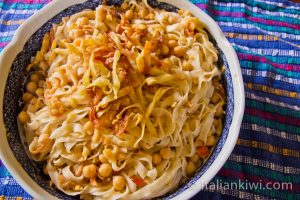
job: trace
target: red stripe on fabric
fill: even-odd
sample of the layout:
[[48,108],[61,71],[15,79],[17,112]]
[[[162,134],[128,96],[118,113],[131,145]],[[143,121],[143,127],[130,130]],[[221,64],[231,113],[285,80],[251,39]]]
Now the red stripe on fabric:
[[238,12],[234,12],[220,11],[209,9],[209,13],[210,12],[213,14],[221,16],[236,17],[246,17],[246,14],[244,13]]
[[249,61],[262,62],[267,63],[277,68],[289,71],[300,71],[300,65],[283,64],[275,63],[267,59],[267,58],[255,55],[248,54],[242,53],[237,53],[239,58],[245,60]]
[[[261,177],[256,176],[233,170],[229,169],[222,168],[219,172],[218,175],[219,175],[230,178],[235,178],[240,180],[244,182],[246,182],[246,181],[250,184],[254,182],[255,183],[262,183],[262,186],[266,187],[268,183],[268,187],[270,187],[274,184],[280,183],[284,183],[281,181],[272,180]],[[298,184],[292,183],[292,190],[284,188],[282,188],[286,190],[283,191],[286,191],[300,192],[300,185]],[[248,189],[250,189],[249,187],[248,185]],[[285,183],[287,182],[286,180]],[[280,190],[282,191],[284,190]]]
[[205,9],[209,6],[206,4],[197,4],[195,5],[201,9]]
[[35,4],[37,3],[42,4],[50,2],[52,0],[5,0],[1,2],[4,2],[2,3],[11,4],[16,3],[31,4]]
[[300,126],[300,120],[298,119],[285,116],[277,114],[259,110],[252,108],[246,107],[245,109],[245,113],[251,115],[257,116],[266,119],[271,120],[285,124],[296,125],[296,126]]
[[2,48],[6,46],[9,42],[2,42],[4,43],[0,43],[0,48]]
[[250,17],[245,17],[248,19],[255,22],[265,23],[265,24],[277,26],[283,26],[288,27],[294,29],[300,30],[300,25],[285,23],[287,22],[282,22],[278,21],[270,20],[259,18],[248,16]]

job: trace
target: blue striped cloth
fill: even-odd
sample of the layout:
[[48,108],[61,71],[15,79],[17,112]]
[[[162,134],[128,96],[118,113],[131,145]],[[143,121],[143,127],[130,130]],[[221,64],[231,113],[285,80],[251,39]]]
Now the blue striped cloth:
[[[220,0],[216,1],[210,0],[192,0],[197,6],[206,12],[217,21],[226,36],[237,52],[240,62],[243,74],[246,97],[246,107],[239,139],[235,149],[226,163],[208,186],[193,199],[300,199],[300,83],[300,5],[286,0]],[[0,0],[0,51],[4,48],[11,39],[18,26],[27,18],[49,2],[48,0]],[[3,198],[9,199],[19,197],[26,199],[32,198],[18,185],[5,168],[0,162],[0,193]],[[240,184],[237,188],[233,183]]]

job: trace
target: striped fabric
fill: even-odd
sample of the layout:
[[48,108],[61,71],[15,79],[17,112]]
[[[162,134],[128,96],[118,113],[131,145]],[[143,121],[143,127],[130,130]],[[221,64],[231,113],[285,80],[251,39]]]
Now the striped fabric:
[[[300,199],[300,5],[286,0],[200,0],[190,0],[200,8],[204,10],[217,21],[228,39],[235,49],[239,58],[243,74],[246,98],[246,108],[239,139],[231,157],[205,190],[201,192],[193,199]],[[46,4],[50,0],[0,0],[0,51],[4,48],[11,39],[18,26],[27,18]],[[1,199],[13,199],[17,197],[32,199],[15,181],[0,161],[0,191]],[[227,187],[231,183],[239,183],[241,187]],[[293,187],[283,187],[284,183],[290,183]],[[261,187],[249,187],[259,183]],[[271,190],[270,184],[274,187]]]

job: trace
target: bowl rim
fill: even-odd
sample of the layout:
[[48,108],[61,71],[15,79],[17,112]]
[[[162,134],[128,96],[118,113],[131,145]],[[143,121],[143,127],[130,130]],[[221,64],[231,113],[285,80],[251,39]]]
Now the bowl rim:
[[[53,0],[36,13],[26,20],[16,31],[10,43],[2,50],[0,57],[0,74],[2,74],[2,79],[0,79],[0,139],[3,143],[0,147],[0,158],[9,171],[16,180],[29,194],[38,199],[58,199],[46,191],[31,178],[22,167],[13,154],[9,146],[6,135],[7,131],[5,127],[3,116],[3,102],[6,83],[11,66],[15,58],[22,50],[28,39],[45,23],[50,19],[62,11],[70,6],[86,2],[88,0],[75,0],[71,1]],[[224,164],[230,155],[237,141],[243,116],[245,103],[245,96],[242,75],[238,58],[234,50],[217,24],[210,16],[188,0],[160,0],[160,2],[164,2],[175,6],[181,9],[189,10],[192,14],[200,19],[214,38],[225,56],[227,60],[232,79],[234,99],[234,111],[227,138],[221,150],[207,170],[191,187],[171,199],[188,199],[194,196],[208,184],[210,180],[214,177]]]

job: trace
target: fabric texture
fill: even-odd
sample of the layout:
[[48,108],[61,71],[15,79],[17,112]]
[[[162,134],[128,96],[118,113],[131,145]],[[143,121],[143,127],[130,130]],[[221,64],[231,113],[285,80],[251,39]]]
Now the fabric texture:
[[[219,24],[225,35],[236,51],[241,65],[244,82],[246,101],[245,112],[238,142],[232,154],[224,166],[205,189],[192,199],[300,199],[300,4],[285,0],[191,0],[195,4],[209,14]],[[12,38],[15,31],[22,22],[49,2],[51,0],[0,0],[0,51],[7,45]],[[0,160],[0,199],[14,199],[18,197],[25,199],[33,199],[16,182]]]

